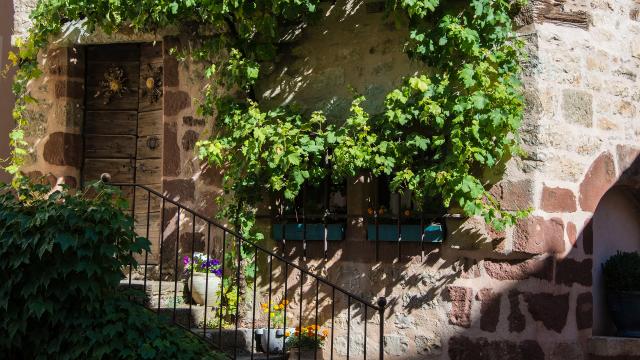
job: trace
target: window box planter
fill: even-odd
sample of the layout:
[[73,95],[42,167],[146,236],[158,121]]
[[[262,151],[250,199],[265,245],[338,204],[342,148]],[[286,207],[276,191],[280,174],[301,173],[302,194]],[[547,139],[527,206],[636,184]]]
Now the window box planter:
[[[439,224],[431,224],[423,227],[424,239],[424,243],[442,243],[445,237],[445,230],[443,225]],[[420,225],[410,224],[401,224],[400,228],[401,228],[402,237],[401,241],[406,242],[422,242],[421,229]],[[386,223],[384,224],[379,223],[377,226],[378,228],[378,232],[377,241],[398,241],[398,225]],[[369,222],[367,226],[367,239],[370,241],[376,241],[376,224]]]
[[[325,224],[321,223],[306,223],[306,237],[305,234],[305,225],[302,223],[292,223],[282,224],[274,223],[272,226],[272,236],[274,240],[281,240],[283,237],[283,228],[284,230],[284,239],[290,240],[324,241]],[[327,241],[340,241],[344,239],[345,229],[345,225],[333,223],[331,224],[327,224]]]

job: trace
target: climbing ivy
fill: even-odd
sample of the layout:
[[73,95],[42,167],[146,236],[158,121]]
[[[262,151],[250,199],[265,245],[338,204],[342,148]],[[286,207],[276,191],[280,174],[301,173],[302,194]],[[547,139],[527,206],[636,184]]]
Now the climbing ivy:
[[505,212],[489,192],[482,176],[484,169],[493,167],[518,152],[518,131],[523,111],[522,89],[519,81],[522,43],[515,35],[510,15],[520,3],[507,0],[474,0],[445,5],[437,0],[387,0],[387,13],[410,28],[405,49],[408,55],[426,65],[424,72],[407,78],[385,97],[383,113],[369,114],[362,108],[363,97],[355,96],[349,116],[340,124],[329,124],[321,111],[307,115],[294,107],[265,108],[257,102],[253,88],[260,75],[260,63],[275,58],[279,41],[288,29],[311,22],[318,13],[318,0],[119,0],[40,0],[32,15],[33,25],[26,38],[19,43],[20,52],[9,56],[19,67],[14,89],[18,97],[14,114],[18,126],[11,136],[14,152],[10,171],[17,173],[25,153],[23,135],[26,106],[32,101],[27,88],[28,81],[38,77],[37,56],[69,21],[75,21],[89,32],[99,29],[109,33],[128,28],[138,32],[154,32],[174,26],[181,32],[195,35],[190,50],[176,49],[175,54],[181,59],[203,62],[206,84],[198,110],[201,115],[218,117],[212,136],[198,143],[198,157],[223,169],[225,195],[219,198],[223,216],[229,218],[245,235],[260,236],[252,232],[255,208],[267,195],[277,193],[290,200],[298,194],[304,183],[318,183],[329,173],[326,165],[329,160],[336,180],[363,172],[390,175],[392,191],[411,190],[418,204],[427,198],[441,199],[444,206],[459,209],[466,215],[483,217],[498,230],[510,225],[527,212]]

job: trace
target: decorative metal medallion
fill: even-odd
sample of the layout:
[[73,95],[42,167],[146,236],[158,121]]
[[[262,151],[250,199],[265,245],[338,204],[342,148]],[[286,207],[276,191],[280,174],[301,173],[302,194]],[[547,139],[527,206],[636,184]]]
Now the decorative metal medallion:
[[148,72],[150,75],[146,78],[145,83],[142,94],[143,96],[148,98],[150,103],[157,103],[163,95],[162,84],[162,77],[163,69],[161,66],[154,69],[152,65],[148,63]]
[[130,91],[126,85],[128,79],[123,68],[112,64],[107,70],[104,75],[104,80],[99,81],[99,88],[94,97],[97,98],[103,95],[104,99],[104,105],[109,104],[114,96],[121,98]]

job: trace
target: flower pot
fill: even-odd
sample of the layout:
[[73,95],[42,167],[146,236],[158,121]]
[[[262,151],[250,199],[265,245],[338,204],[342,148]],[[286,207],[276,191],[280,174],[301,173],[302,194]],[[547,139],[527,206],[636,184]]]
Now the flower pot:
[[199,305],[205,305],[205,297],[206,299],[206,306],[213,307],[220,303],[219,295],[220,291],[221,278],[212,273],[204,273],[194,272],[188,280],[187,278],[187,285],[191,294],[191,298]]
[[[259,342],[261,348],[263,352],[273,354],[279,354],[283,353],[283,346],[286,340],[285,333],[285,329],[279,328],[281,329],[259,329],[255,331],[256,337],[256,342]],[[292,335],[295,331],[295,328],[289,328],[289,331]]]
[[316,349],[292,348],[289,353],[289,360],[323,360],[323,352],[321,348]]
[[629,291],[613,291],[609,290],[607,294],[607,300],[608,306],[612,320],[617,330],[617,336],[628,337],[640,337],[640,291],[633,292]]

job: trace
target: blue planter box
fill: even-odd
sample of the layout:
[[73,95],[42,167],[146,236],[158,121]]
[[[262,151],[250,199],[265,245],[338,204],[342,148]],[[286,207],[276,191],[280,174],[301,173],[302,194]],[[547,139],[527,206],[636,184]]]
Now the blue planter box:
[[[424,234],[424,243],[442,243],[445,237],[444,228],[441,224],[431,224],[423,228]],[[398,241],[398,228],[397,224],[378,224],[378,241]],[[401,224],[402,242],[420,242],[421,238],[420,225]],[[369,241],[376,241],[376,224],[369,223],[367,227],[367,237]]]
[[[318,241],[324,241],[324,224],[320,223],[306,223],[306,240],[304,234],[304,224],[300,223],[288,223],[283,226],[282,224],[272,224],[272,238],[277,241],[283,238],[282,232],[284,227],[286,241],[287,240],[297,240]],[[327,224],[327,241],[340,241],[344,239],[345,228],[344,224]]]

